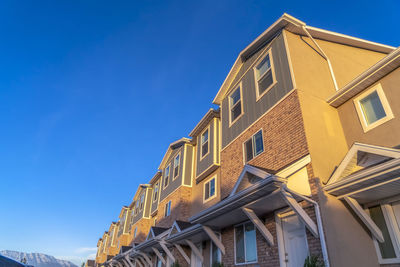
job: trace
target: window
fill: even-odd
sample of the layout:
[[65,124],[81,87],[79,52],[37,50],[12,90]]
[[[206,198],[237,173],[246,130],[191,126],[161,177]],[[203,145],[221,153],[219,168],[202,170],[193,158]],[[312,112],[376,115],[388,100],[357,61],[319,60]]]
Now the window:
[[257,260],[256,233],[255,228],[253,223],[249,222],[235,227],[235,263],[239,264],[242,263],[247,263],[256,262]]
[[[210,254],[210,266],[215,266],[216,263],[221,263],[221,252],[219,248],[211,241]],[[220,240],[220,236],[218,234],[218,236]]]
[[169,182],[170,170],[170,165],[168,165],[165,170],[164,173],[164,188],[168,186]]
[[165,209],[165,217],[168,217],[171,213],[171,201],[170,201],[166,204]]
[[174,165],[173,174],[173,178],[176,178],[177,177],[179,173],[180,161],[180,154],[178,154],[174,159]]
[[208,154],[209,150],[209,128],[207,128],[201,135],[200,140],[201,138],[201,158],[203,158]]
[[143,192],[140,197],[140,210],[142,210],[144,205],[145,194]]
[[159,186],[159,182],[158,182],[155,184],[153,198],[153,202],[156,202],[158,198]]
[[383,264],[400,263],[400,200],[392,203],[388,204],[374,206],[369,208],[369,211],[371,218],[380,229],[382,232],[384,239],[383,243],[377,242],[379,241],[374,241],[380,263]]
[[247,162],[251,160],[260,154],[264,151],[262,130],[260,130],[244,143],[244,156],[245,162]]
[[216,177],[213,177],[208,181],[204,183],[204,201],[207,201],[215,197],[216,195]]
[[230,119],[230,124],[232,124],[239,118],[242,113],[242,109],[241,90],[241,85],[236,89],[235,89],[229,97],[229,101]]
[[387,121],[388,121],[394,117],[384,93],[382,88],[380,84],[377,85],[368,90],[356,98],[354,101],[358,115],[360,119],[364,132],[366,132],[375,127]]
[[137,226],[134,231],[134,238],[136,238],[137,232]]
[[254,67],[255,78],[256,88],[257,100],[263,95],[271,88],[274,83],[275,79],[272,64],[272,58],[270,50],[267,55]]
[[139,211],[139,208],[140,202],[138,199],[136,202],[135,211],[135,215],[137,215]]

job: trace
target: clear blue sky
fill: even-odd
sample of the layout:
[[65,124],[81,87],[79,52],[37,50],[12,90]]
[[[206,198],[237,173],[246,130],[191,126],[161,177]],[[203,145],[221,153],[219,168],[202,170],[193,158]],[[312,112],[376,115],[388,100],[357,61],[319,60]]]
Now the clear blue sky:
[[155,172],[169,143],[188,134],[208,109],[212,106],[211,102],[240,51],[286,11],[310,25],[394,46],[400,46],[400,33],[398,19],[400,2],[382,0],[373,5],[365,1],[324,2],[284,1],[213,1],[1,1],[0,6],[0,182],[0,248],[31,252],[42,252],[80,262],[79,258],[93,253],[98,239],[120,212],[121,206],[129,204],[139,183],[147,182]]

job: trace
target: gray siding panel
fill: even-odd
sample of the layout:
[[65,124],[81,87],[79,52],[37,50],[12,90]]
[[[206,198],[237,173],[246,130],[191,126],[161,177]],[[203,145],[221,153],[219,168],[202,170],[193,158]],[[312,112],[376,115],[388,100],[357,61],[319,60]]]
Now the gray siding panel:
[[[151,203],[151,213],[155,212],[157,210],[158,206],[158,199],[160,196],[160,192],[161,188],[159,188],[158,194],[159,194],[156,201],[153,202],[153,194],[154,190],[152,190]],[[157,180],[154,184],[155,185],[156,183],[161,181],[161,179]]]
[[189,185],[191,184],[192,176],[192,170],[193,152],[193,146],[189,145],[187,145],[186,156],[186,163],[185,170],[183,170],[185,173],[184,185]]
[[215,140],[214,131],[214,123],[213,119],[210,123],[209,138],[209,153],[201,160],[200,161],[201,155],[200,156],[201,150],[201,136],[200,134],[197,138],[197,148],[198,146],[197,153],[197,159],[196,176],[198,176],[212,165],[214,161],[214,144]]
[[[271,45],[272,51],[273,61],[275,69],[275,74],[277,82],[263,97],[256,101],[256,91],[254,75],[252,68],[243,76],[242,85],[243,116],[230,127],[229,126],[229,112],[228,97],[224,98],[221,105],[222,149],[227,145],[274,105],[294,87],[291,79],[290,70],[284,43],[283,35],[281,34],[273,40]],[[262,49],[245,62],[242,68],[242,75],[246,69],[247,70],[264,49]],[[241,75],[240,75],[235,79],[239,79]]]
[[[170,165],[170,178],[168,186],[164,189],[164,170],[162,170],[162,179],[161,188],[160,193],[161,191],[160,197],[160,201],[162,200],[179,187],[182,183],[182,174],[183,158],[185,157],[184,152],[184,144],[180,147],[175,149],[168,160],[166,165],[164,166],[168,166],[169,163]],[[180,168],[178,176],[174,179],[173,178],[173,161],[175,157],[179,152],[181,152],[180,163]]]

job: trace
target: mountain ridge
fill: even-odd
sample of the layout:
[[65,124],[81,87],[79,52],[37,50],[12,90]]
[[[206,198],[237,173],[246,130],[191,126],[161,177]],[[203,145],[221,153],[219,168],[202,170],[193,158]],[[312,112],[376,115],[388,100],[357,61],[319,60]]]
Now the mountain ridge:
[[27,262],[28,265],[32,265],[35,267],[78,267],[78,266],[69,261],[65,260],[58,259],[53,256],[41,253],[28,253],[9,250],[2,250],[0,253],[2,255],[13,259],[21,262],[22,258],[26,258]]

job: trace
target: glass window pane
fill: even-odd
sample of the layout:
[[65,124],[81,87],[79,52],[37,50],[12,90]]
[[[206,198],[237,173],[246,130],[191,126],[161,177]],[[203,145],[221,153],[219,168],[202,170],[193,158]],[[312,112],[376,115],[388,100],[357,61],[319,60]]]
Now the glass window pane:
[[220,252],[217,246],[212,242],[211,243],[211,251],[212,249],[211,254],[211,262],[212,264],[217,263],[221,261],[220,256]]
[[201,143],[203,144],[208,141],[208,128],[203,134],[201,138]]
[[240,100],[240,87],[236,89],[236,91],[231,94],[230,98],[231,104],[230,102],[231,106],[232,106]]
[[215,178],[214,178],[210,181],[209,185],[210,183],[210,197],[213,196],[214,196],[215,192]]
[[246,140],[245,147],[245,154],[246,152],[245,156],[246,162],[247,162],[253,158],[253,154],[252,139],[251,139],[247,141]]
[[207,142],[203,144],[202,147],[202,156],[205,156],[208,152],[208,142]]
[[368,124],[370,124],[386,116],[383,106],[376,91],[375,91],[369,95],[361,100],[360,101],[361,106],[365,117]]
[[257,70],[257,81],[269,68],[270,70],[271,65],[270,64],[270,59],[268,54],[257,66],[256,68]]
[[237,227],[235,227],[235,231],[236,251],[236,263],[244,263],[245,261],[244,242],[244,238],[243,225]]
[[232,108],[231,113],[231,120],[233,121],[238,117],[239,117],[240,114],[241,116],[241,103],[239,103],[234,107]]
[[204,199],[208,199],[209,197],[209,183],[206,183],[205,186],[205,190],[204,188],[205,192],[204,191],[205,196]]
[[254,152],[255,156],[256,156],[263,152],[263,141],[262,132],[261,130],[255,134],[254,137]]
[[369,208],[370,214],[372,219],[376,224],[382,232],[385,241],[382,243],[378,242],[382,258],[384,259],[395,258],[396,256],[392,242],[390,236],[385,219],[380,206],[376,206],[376,207]]
[[252,262],[257,260],[257,256],[256,237],[256,233],[255,228],[253,223],[249,223],[245,224],[245,236],[246,256],[246,262]]
[[261,78],[258,82],[258,86],[259,94],[260,95],[268,88],[272,85],[273,81],[272,70],[269,70],[265,75],[265,76]]

